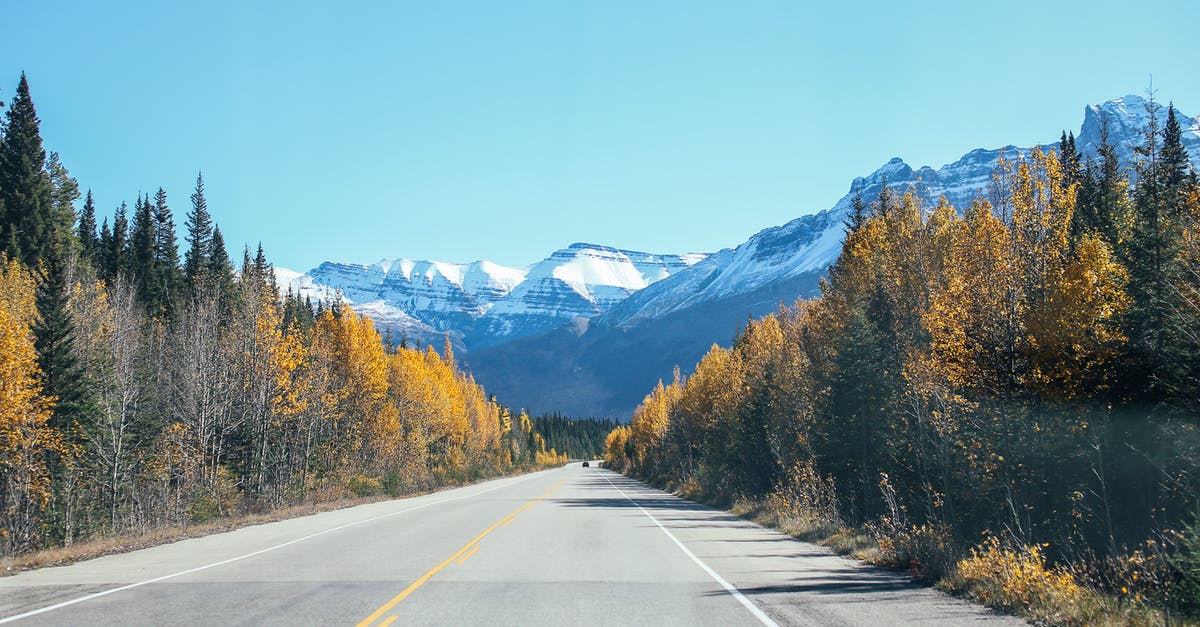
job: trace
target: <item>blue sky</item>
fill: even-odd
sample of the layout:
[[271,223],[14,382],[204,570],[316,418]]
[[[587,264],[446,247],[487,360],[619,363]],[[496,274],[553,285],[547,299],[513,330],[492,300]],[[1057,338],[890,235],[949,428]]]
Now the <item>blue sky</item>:
[[1085,104],[1146,90],[1152,72],[1159,96],[1192,115],[1200,112],[1199,47],[1194,36],[1200,13],[1193,1],[1129,3],[1081,2],[709,2],[687,1],[363,3],[245,2],[46,2],[12,2],[0,10],[7,24],[0,40],[0,98],[10,98],[20,72],[27,71],[48,149],[57,150],[82,187],[93,189],[103,216],[140,193],[165,187],[181,225],[197,170],[205,173],[210,206],[232,249],[261,241],[275,264],[303,270],[327,259],[370,263],[384,256],[526,264],[577,240],[659,252],[709,251],[738,244],[756,231],[831,206],[857,177],[900,155],[911,164],[939,166],[974,148],[1048,141],[1065,128],[1078,130]]

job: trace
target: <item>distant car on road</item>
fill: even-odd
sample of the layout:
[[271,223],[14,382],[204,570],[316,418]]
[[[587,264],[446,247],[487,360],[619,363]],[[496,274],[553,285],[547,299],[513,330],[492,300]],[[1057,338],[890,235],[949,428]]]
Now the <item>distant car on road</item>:
[[589,467],[590,465],[588,461],[584,461],[582,464],[582,467]]

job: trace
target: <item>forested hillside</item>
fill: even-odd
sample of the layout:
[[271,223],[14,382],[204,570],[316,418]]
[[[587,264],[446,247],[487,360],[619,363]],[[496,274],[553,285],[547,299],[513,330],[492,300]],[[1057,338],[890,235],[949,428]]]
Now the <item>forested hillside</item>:
[[822,285],[821,295],[750,323],[729,350],[713,346],[690,377],[657,386],[637,409],[630,426],[613,430],[607,441],[608,464],[719,503],[756,507],[793,531],[843,542],[855,536],[870,537],[874,559],[903,567],[999,606],[1054,622],[1095,621],[1103,610],[1128,618],[1140,612],[1195,610],[1200,606],[1200,539],[1197,535],[1200,397],[1200,185],[1188,162],[1175,112],[1150,103],[1148,127],[1135,166],[1125,171],[1109,143],[1082,164],[1072,137],[1064,136],[1058,149],[1000,163],[989,194],[961,212],[946,202],[924,207],[915,194],[885,187],[875,200],[857,199],[847,223],[844,249]]
[[98,211],[90,191],[76,215],[80,189],[56,153],[46,155],[28,82],[23,74],[7,108],[0,146],[0,404],[0,557],[103,535],[140,532],[287,505],[355,496],[394,495],[565,461],[535,433],[528,415],[513,416],[457,367],[450,345],[440,355],[431,348],[387,348],[370,320],[343,306],[303,301],[291,292],[281,297],[263,250],[246,250],[237,271],[207,205],[203,179],[198,176],[185,221],[186,251],[181,260],[174,213],[164,190],[119,207],[97,225]]
[[544,437],[545,447],[554,449],[573,459],[600,459],[604,454],[606,436],[620,424],[614,420],[588,419],[574,419],[556,413],[533,417],[534,431]]

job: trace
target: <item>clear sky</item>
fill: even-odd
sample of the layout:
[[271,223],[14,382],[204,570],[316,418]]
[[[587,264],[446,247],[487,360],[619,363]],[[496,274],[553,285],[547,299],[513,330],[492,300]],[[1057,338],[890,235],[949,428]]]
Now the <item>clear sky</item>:
[[575,1],[381,2],[68,2],[10,1],[0,8],[0,98],[10,98],[21,70],[27,71],[47,147],[58,151],[83,188],[93,188],[102,216],[142,192],[166,188],[181,226],[197,170],[205,174],[209,205],[236,257],[243,242],[262,243],[276,265],[305,270],[325,259],[369,263],[386,256],[526,265],[571,242],[585,241],[656,252],[710,251],[737,244],[760,229],[829,207],[847,191],[851,180],[900,155],[913,166],[940,166],[973,148],[1044,142],[1080,125],[1085,104],[1146,90],[1152,72],[1159,97],[1194,115],[1200,111],[1200,9],[1194,0],[1172,2],[960,1],[932,2]]

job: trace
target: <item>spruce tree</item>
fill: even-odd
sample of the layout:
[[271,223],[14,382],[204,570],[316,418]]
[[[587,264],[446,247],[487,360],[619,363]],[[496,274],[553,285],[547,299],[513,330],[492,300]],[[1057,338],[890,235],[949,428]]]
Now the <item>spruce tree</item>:
[[213,254],[213,228],[204,193],[204,184],[201,172],[197,177],[195,190],[191,197],[192,209],[187,215],[186,226],[187,231],[186,240],[190,247],[185,258],[185,276],[188,286],[193,289],[206,273]]
[[115,212],[111,236],[108,245],[104,247],[105,262],[104,267],[104,278],[110,282],[119,275],[128,272],[128,262],[129,228],[127,216],[127,204],[123,202]]
[[847,233],[853,232],[860,228],[869,218],[869,208],[863,197],[860,185],[855,185],[851,199],[851,209],[848,217],[844,224]]
[[75,223],[76,215],[74,204],[80,197],[78,182],[72,177],[67,169],[62,163],[58,153],[51,151],[46,164],[46,171],[50,182],[53,210],[50,217],[53,241],[55,246],[61,246],[68,245],[73,235],[72,228]]
[[56,398],[52,421],[54,426],[64,432],[68,431],[74,422],[83,421],[82,411],[85,405],[84,375],[74,351],[75,329],[68,305],[68,288],[65,277],[65,260],[61,250],[53,247],[41,266],[43,270],[37,289],[36,300],[39,316],[33,329],[44,394]]
[[237,291],[234,276],[234,267],[228,254],[222,234],[218,226],[214,225],[211,237],[211,257],[209,258],[206,271],[212,282],[217,293],[222,300],[224,310],[228,311],[237,296]]
[[27,77],[22,73],[16,92],[6,113],[5,132],[0,147],[0,199],[4,212],[0,220],[0,244],[4,245],[10,255],[31,267],[35,266],[61,234],[58,230],[50,180],[44,168],[46,157],[40,134],[40,122],[30,95]]
[[126,255],[127,269],[135,283],[141,304],[149,311],[157,313],[154,307],[156,301],[154,287],[158,273],[155,264],[155,252],[156,238],[153,211],[148,199],[139,195],[135,205],[134,215],[130,229]]
[[180,299],[184,289],[184,280],[180,263],[175,225],[172,213],[167,203],[167,195],[161,186],[155,196],[155,204],[153,209],[154,229],[154,267],[156,271],[154,291],[155,306],[151,311],[160,311],[170,317],[173,312],[175,303]]
[[1173,380],[1177,378],[1176,363],[1173,354],[1176,341],[1171,332],[1171,315],[1175,304],[1173,286],[1178,279],[1179,267],[1177,258],[1181,243],[1181,225],[1177,213],[1187,171],[1180,171],[1179,153],[1182,149],[1177,124],[1169,137],[1165,131],[1160,138],[1157,106],[1151,97],[1147,105],[1149,123],[1142,144],[1135,149],[1141,158],[1137,168],[1137,182],[1134,199],[1135,219],[1130,240],[1128,260],[1130,279],[1128,290],[1132,300],[1126,319],[1126,330],[1129,337],[1126,370],[1130,399],[1152,405],[1166,401]]
[[79,244],[81,257],[94,267],[98,265],[100,243],[97,237],[97,227],[94,202],[92,192],[88,190],[84,205],[79,215],[77,230],[77,237]]

